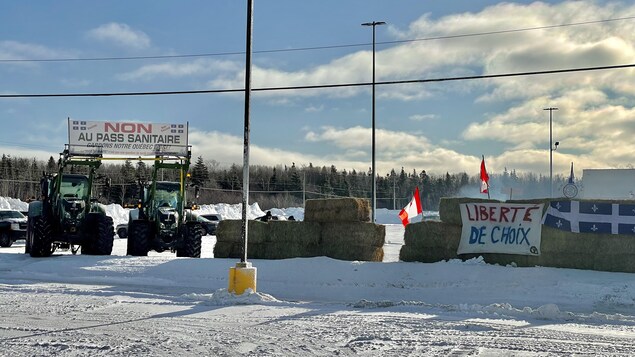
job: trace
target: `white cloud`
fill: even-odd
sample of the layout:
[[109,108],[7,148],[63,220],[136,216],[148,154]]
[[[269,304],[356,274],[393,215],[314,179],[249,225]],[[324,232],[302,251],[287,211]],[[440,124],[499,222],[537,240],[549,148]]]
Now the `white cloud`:
[[[27,60],[70,58],[77,56],[77,52],[73,51],[53,49],[48,47],[37,44],[17,42],[18,41],[0,41],[0,58],[12,60]],[[5,65],[23,66],[32,67],[37,66],[37,62],[6,62]]]
[[306,113],[307,112],[320,112],[324,110],[324,105],[311,105],[305,108]]
[[95,39],[100,41],[113,43],[118,46],[135,49],[145,49],[150,47],[151,41],[148,35],[141,31],[132,29],[129,25],[113,22],[112,23],[104,24],[88,31],[87,36],[92,39]]
[[211,75],[237,70],[239,66],[236,62],[204,59],[199,59],[191,62],[169,62],[146,65],[139,68],[133,71],[121,74],[117,77],[121,80],[131,81],[134,80],[151,80],[157,78],[178,78],[198,76]]
[[417,114],[409,116],[411,117],[408,118],[413,121],[426,121],[436,119],[438,118],[438,115],[434,114]]
[[[352,148],[370,148],[372,132],[370,128],[367,128],[358,126],[344,129],[326,126],[322,128],[322,132],[309,131],[305,136],[306,140],[312,142],[324,142],[332,144],[339,148],[349,149]],[[376,129],[376,150],[384,150],[387,152],[395,151],[398,153],[404,149],[404,146],[410,145],[421,148],[429,146],[428,140],[426,138],[402,132],[391,131],[383,129]]]

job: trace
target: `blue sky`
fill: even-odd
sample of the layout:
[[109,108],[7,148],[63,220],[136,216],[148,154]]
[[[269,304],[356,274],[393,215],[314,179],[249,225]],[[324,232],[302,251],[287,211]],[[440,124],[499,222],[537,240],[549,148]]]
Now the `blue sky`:
[[[377,27],[376,77],[377,82],[630,64],[635,62],[635,10],[631,2],[575,1],[526,2],[464,1],[266,1],[254,0],[253,88],[365,82],[371,82],[371,29],[359,24],[371,21],[385,21],[387,25]],[[457,172],[478,173],[481,155],[485,155],[489,172],[501,173],[504,169],[549,174],[549,115],[543,108],[554,106],[553,140],[561,142],[554,154],[554,174],[568,175],[570,163],[574,161],[578,177],[584,168],[633,167],[635,120],[633,68],[524,77],[400,85],[376,86],[377,170],[384,175],[392,168],[440,173]],[[221,55],[245,50],[246,1],[113,1],[91,2],[77,1],[10,1],[0,2],[0,94],[139,92],[244,88],[244,54]],[[0,151],[6,154],[43,158],[56,157],[67,141],[67,119],[160,122],[189,122],[194,155],[226,165],[242,162],[244,95],[220,94],[78,98],[0,98]],[[251,164],[335,166],[339,169],[369,170],[371,159],[371,87],[253,92],[251,108]],[[6,60],[160,56],[214,54],[209,56],[130,60],[19,62]],[[497,34],[418,41],[412,40],[607,20],[621,20]],[[342,45],[351,46],[299,51],[292,49]]]

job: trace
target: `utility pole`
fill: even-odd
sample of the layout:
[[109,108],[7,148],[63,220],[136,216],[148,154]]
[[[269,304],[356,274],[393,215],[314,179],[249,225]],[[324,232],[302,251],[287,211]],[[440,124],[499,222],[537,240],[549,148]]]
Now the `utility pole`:
[[386,23],[382,21],[374,21],[372,22],[362,23],[362,26],[372,26],[372,147],[371,151],[372,161],[372,175],[371,202],[371,222],[375,224],[376,218],[376,170],[375,147],[375,131],[376,126],[375,115],[375,49],[376,40],[375,42],[375,27],[378,25],[385,25]]

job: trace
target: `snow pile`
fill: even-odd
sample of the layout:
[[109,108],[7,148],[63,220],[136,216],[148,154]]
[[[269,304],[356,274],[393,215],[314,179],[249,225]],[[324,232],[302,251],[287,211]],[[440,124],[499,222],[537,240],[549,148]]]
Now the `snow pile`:
[[14,210],[23,211],[23,212],[28,210],[28,203],[24,202],[19,199],[4,197],[0,197],[0,209],[10,209]]
[[[242,219],[242,204],[230,204],[220,203],[218,204],[208,204],[200,205],[198,210],[195,211],[199,214],[208,214],[213,213],[221,215],[223,219]],[[115,226],[128,222],[129,209],[117,204],[110,204],[106,205],[102,205],[108,216],[112,217]],[[304,220],[304,207],[290,207],[288,208],[273,208],[269,209],[274,216],[278,216],[283,220],[287,219],[292,216],[296,220],[300,221]],[[391,210],[382,208],[377,210],[376,215],[376,222],[379,224],[402,224],[398,216],[400,210]],[[15,198],[0,197],[0,209],[12,209],[25,211],[29,208],[27,203]],[[247,214],[248,219],[255,219],[265,215],[267,212],[262,210],[257,203],[252,203],[249,207]],[[420,222],[422,219],[427,220],[435,220],[439,218],[439,211],[424,211],[422,216],[418,216],[411,220],[411,222]]]
[[[216,204],[200,205],[197,211],[200,214],[218,213],[225,219],[242,219],[242,204],[227,204],[222,203]],[[304,209],[300,207],[293,207],[291,208],[275,208],[269,209],[274,216],[278,216],[286,220],[288,217],[292,216],[297,220],[304,220]],[[249,207],[247,214],[247,219],[254,219],[265,215],[267,213],[261,209],[257,203],[252,203]]]
[[110,204],[108,205],[101,205],[104,209],[107,215],[113,218],[113,222],[115,227],[120,224],[128,222],[130,209],[124,208],[120,205],[116,204]]

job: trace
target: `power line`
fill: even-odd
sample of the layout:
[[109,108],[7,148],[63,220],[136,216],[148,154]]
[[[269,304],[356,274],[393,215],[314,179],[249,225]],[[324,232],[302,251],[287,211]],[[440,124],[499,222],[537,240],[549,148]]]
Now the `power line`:
[[[407,84],[437,82],[471,80],[526,76],[579,72],[618,69],[631,68],[635,67],[635,64],[574,68],[551,70],[521,72],[470,76],[452,77],[445,77],[426,79],[402,80],[375,82],[375,85],[384,85]],[[171,95],[198,94],[228,93],[237,92],[243,92],[245,89],[214,89],[212,90],[161,91],[153,92],[120,92],[98,93],[61,93],[39,94],[0,94],[0,98],[30,98],[53,97],[87,97],[132,96]],[[265,92],[273,91],[336,88],[370,86],[372,82],[360,82],[356,83],[329,84],[317,85],[293,86],[252,88],[252,91]]]
[[[635,19],[635,16],[623,17],[561,24],[540,26],[524,28],[493,31],[451,35],[402,40],[375,42],[379,45],[385,45],[414,42],[451,39],[521,32],[594,24]],[[230,51],[224,52],[194,54],[172,55],[140,56],[118,57],[71,58],[27,59],[0,59],[0,63],[39,62],[78,62],[101,61],[138,60],[188,58],[229,56],[236,55],[244,55],[245,51]],[[370,46],[372,43],[359,43],[355,44],[347,44],[318,46],[294,48],[252,51],[256,54],[307,51]]]

